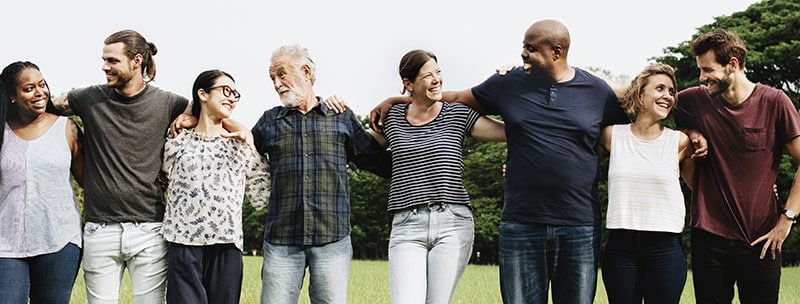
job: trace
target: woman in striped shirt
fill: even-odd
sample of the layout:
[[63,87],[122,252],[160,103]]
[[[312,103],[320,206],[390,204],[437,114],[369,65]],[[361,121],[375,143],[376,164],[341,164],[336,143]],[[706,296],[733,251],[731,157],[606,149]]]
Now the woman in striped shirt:
[[678,303],[685,283],[687,271],[686,259],[681,244],[681,234],[685,219],[685,207],[678,174],[683,176],[687,185],[691,185],[694,164],[691,157],[693,149],[689,139],[684,133],[666,128],[662,124],[676,104],[676,83],[673,69],[667,65],[650,65],[634,78],[620,99],[622,107],[629,113],[637,116],[633,123],[625,125],[612,125],[603,129],[600,139],[600,154],[609,153],[608,194],[609,199],[606,224],[609,234],[602,262],[602,275],[610,303],[649,303]]
[[394,105],[387,114],[382,135],[372,132],[381,144],[390,148],[392,155],[392,170],[388,209],[394,215],[389,243],[390,282],[393,303],[448,303],[471,254],[474,237],[474,227],[469,197],[462,183],[463,168],[462,145],[466,134],[483,141],[505,141],[504,123],[485,117],[463,104],[442,101],[442,86],[443,80],[436,56],[429,51],[413,50],[404,55],[398,67],[403,85],[403,93],[408,92],[412,102]]

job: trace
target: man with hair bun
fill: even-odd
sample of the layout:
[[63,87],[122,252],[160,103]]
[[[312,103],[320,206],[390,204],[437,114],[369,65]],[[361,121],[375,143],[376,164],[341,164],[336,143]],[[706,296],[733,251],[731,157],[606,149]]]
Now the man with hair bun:
[[165,297],[167,262],[167,243],[161,235],[162,221],[165,209],[163,187],[156,181],[161,167],[165,131],[180,113],[191,114],[188,99],[148,84],[156,77],[156,67],[152,57],[158,52],[155,45],[134,30],[122,30],[108,36],[104,42],[102,71],[106,74],[106,84],[100,84],[74,90],[52,102],[61,116],[75,114],[81,117],[86,133],[84,144],[85,149],[84,216],[85,221],[83,263],[87,299],[89,303],[118,303],[122,272],[127,268],[131,279],[134,303],[164,303]]

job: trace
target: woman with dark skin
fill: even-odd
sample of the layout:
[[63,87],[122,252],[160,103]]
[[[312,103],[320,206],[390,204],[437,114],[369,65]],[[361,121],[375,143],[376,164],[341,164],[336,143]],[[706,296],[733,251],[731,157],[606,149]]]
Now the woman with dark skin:
[[37,66],[30,62],[14,62],[4,68],[0,77],[0,125],[4,127],[0,135],[0,230],[0,297],[4,303],[69,303],[72,289],[80,263],[81,245],[81,219],[70,179],[70,172],[80,184],[83,180],[83,160],[80,138],[82,134],[77,124],[70,119],[46,112],[47,105],[51,98],[48,86]]

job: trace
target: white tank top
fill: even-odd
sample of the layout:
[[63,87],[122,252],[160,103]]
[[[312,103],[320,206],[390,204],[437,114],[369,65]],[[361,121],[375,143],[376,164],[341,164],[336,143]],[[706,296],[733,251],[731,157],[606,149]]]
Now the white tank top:
[[684,198],[680,188],[678,155],[680,136],[680,132],[666,128],[658,138],[651,140],[645,140],[635,137],[630,130],[630,125],[613,125],[609,164],[608,185],[608,195],[609,199],[606,224],[608,229],[621,229],[681,233],[685,220],[685,211]]
[[30,141],[19,138],[6,123],[4,127],[4,140],[0,155],[0,242],[0,258],[22,258],[57,252],[70,242],[81,246],[80,216],[70,181],[71,152],[67,143],[65,133],[67,118],[59,117],[53,125],[40,137]]

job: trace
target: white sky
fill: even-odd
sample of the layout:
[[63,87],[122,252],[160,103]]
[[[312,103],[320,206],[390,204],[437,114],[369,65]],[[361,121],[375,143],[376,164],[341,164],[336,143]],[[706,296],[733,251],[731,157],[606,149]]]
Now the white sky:
[[316,95],[337,94],[344,97],[358,115],[367,115],[373,106],[388,96],[399,95],[401,87],[397,67],[403,54],[412,49],[426,49],[437,54],[443,73],[445,90],[461,90],[477,85],[493,73],[495,67],[505,63],[519,63],[523,34],[530,24],[541,19],[558,19],[570,29],[572,41],[568,62],[574,66],[603,68],[617,75],[634,75],[649,62],[648,58],[663,55],[663,48],[691,39],[697,27],[713,22],[713,18],[744,10],[756,0],[673,0],[669,1],[625,0],[492,1],[466,0],[440,1],[430,0],[383,1],[377,0],[295,1],[225,0],[172,1],[54,0],[32,1],[10,0],[2,5],[0,63],[3,67],[13,61],[28,60],[39,65],[55,97],[73,88],[106,82],[100,69],[103,40],[114,31],[131,28],[138,31],[158,46],[156,80],[154,85],[190,98],[193,80],[203,70],[219,68],[232,74],[243,97],[232,117],[251,127],[266,109],[281,104],[268,78],[269,59],[273,50],[284,44],[297,43],[308,48],[317,66]]

